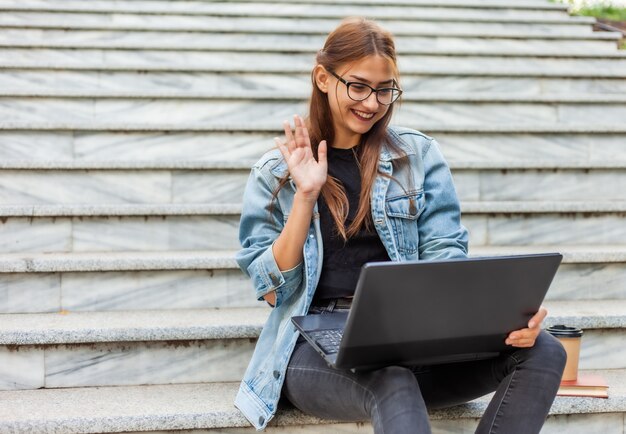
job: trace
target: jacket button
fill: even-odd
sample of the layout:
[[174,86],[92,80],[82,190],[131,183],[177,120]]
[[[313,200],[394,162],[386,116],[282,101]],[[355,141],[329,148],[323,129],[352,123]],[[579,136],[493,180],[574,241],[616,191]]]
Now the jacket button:
[[273,375],[275,379],[279,379],[280,377],[280,372],[276,370],[273,373]]
[[262,417],[259,417],[259,425],[263,425],[265,421],[264,417],[260,416]]

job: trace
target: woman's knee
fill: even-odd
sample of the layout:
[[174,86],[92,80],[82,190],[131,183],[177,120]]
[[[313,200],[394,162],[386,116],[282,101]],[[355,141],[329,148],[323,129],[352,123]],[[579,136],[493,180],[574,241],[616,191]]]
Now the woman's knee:
[[417,395],[421,397],[421,395],[418,383],[412,371],[408,368],[397,366],[391,366],[379,369],[371,373],[371,377],[368,386],[377,399],[382,399],[394,395],[399,395],[412,396]]
[[567,358],[566,352],[560,341],[545,331],[542,331],[539,335],[532,350],[533,358],[543,365],[548,365],[555,368],[561,372],[563,371]]

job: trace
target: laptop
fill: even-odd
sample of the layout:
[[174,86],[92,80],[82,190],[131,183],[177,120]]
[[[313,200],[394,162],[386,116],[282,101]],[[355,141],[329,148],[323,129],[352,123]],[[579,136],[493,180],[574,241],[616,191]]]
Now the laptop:
[[499,356],[501,352],[512,348],[504,343],[507,335],[512,331],[527,327],[528,322],[540,307],[562,259],[559,253],[426,261],[388,262],[366,263],[361,270],[350,311],[336,312],[292,317],[292,321],[301,334],[324,358],[329,365],[339,369],[360,370],[392,365],[427,365],[477,360]]

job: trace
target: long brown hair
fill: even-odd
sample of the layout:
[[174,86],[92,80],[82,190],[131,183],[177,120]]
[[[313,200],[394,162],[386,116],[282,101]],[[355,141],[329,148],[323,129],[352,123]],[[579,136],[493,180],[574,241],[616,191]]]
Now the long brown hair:
[[[387,130],[393,111],[393,103],[382,118],[376,122],[368,132],[362,135],[359,148],[358,159],[361,176],[361,188],[358,207],[354,221],[346,228],[345,224],[349,206],[346,192],[340,181],[329,175],[321,190],[321,194],[328,207],[340,236],[345,240],[357,233],[364,226],[369,231],[373,230],[371,212],[370,197],[375,179],[378,173],[378,162],[382,146],[386,144],[402,156],[403,152],[389,140]],[[327,38],[323,48],[317,53],[316,62],[328,71],[337,71],[342,66],[375,55],[380,56],[388,60],[394,72],[395,80],[399,83],[395,46],[392,35],[373,21],[358,17],[352,17],[344,20]],[[318,158],[318,144],[325,139],[330,147],[334,144],[335,132],[327,94],[318,89],[313,71],[311,75],[313,87],[309,108],[307,124],[312,145],[313,155]],[[280,183],[275,195],[287,181],[287,175]]]

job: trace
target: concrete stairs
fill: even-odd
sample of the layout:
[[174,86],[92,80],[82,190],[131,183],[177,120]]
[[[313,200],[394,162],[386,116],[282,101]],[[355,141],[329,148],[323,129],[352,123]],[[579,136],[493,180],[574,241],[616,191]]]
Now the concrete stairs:
[[[581,368],[601,372],[610,383],[610,400],[557,398],[543,433],[622,433],[626,427],[626,192],[626,54],[615,49],[619,34],[591,32],[594,19],[568,16],[564,6],[536,0],[511,3],[503,0],[317,0],[208,2],[180,0],[0,1],[0,321],[0,432],[169,432],[173,430],[214,433],[254,432],[231,403],[269,309],[253,299],[249,284],[233,261],[243,188],[251,163],[272,146],[282,120],[296,113],[305,114],[314,53],[343,16],[367,12],[396,34],[405,99],[393,123],[419,129],[437,138],[452,168],[474,256],[560,250],[565,258],[545,303],[551,313],[547,324],[564,322],[585,328]],[[269,433],[371,433],[369,424],[342,424],[318,420],[287,408],[272,422]],[[489,397],[431,415],[436,434],[472,432]]]

